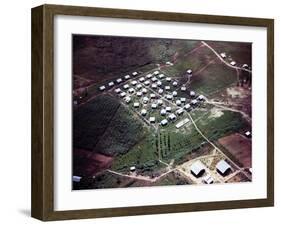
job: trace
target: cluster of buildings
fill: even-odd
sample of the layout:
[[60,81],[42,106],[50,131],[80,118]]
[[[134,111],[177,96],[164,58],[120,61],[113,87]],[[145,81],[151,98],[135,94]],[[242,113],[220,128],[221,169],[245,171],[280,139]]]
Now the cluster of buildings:
[[[206,173],[207,169],[206,171],[207,167],[199,160],[198,160],[191,165],[190,170],[191,174],[197,178],[198,178],[202,177],[202,181],[207,184],[209,184],[214,183],[214,179],[210,174]],[[220,160],[216,165],[216,171],[223,177],[227,175],[231,172],[231,167],[227,162],[226,160]]]
[[[148,117],[150,123],[154,123],[158,122],[161,126],[165,126],[171,122],[175,122],[185,111],[189,111],[199,105],[205,99],[203,95],[196,95],[195,91],[187,91],[186,86],[180,86],[177,80],[171,78],[156,70],[153,72],[134,79],[126,75],[124,79],[131,80],[119,85],[114,91],[117,95],[125,101],[125,103],[136,109],[140,109],[140,114],[144,117],[148,116],[151,111],[158,111],[159,115],[156,117]],[[189,120],[184,120],[177,124],[176,128],[179,128]],[[106,87],[99,87],[103,89],[102,92]],[[191,69],[187,70],[192,73]]]

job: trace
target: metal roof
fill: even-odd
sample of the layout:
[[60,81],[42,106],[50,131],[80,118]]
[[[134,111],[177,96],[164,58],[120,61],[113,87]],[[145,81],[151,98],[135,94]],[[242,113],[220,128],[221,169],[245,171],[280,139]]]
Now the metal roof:
[[202,171],[203,170],[205,170],[205,165],[199,160],[196,161],[196,162],[192,164],[190,170],[191,168],[191,170],[195,175],[199,175]]
[[224,160],[222,160],[218,162],[216,166],[216,169],[220,171],[220,172],[224,174],[227,170],[231,168],[229,164]]

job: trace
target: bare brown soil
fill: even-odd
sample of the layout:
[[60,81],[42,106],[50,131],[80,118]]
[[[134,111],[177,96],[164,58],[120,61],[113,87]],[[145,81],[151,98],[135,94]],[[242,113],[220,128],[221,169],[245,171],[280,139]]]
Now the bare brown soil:
[[252,158],[252,149],[251,140],[241,135],[241,134],[236,133],[219,139],[218,142],[232,154],[243,166],[244,167],[251,167]]

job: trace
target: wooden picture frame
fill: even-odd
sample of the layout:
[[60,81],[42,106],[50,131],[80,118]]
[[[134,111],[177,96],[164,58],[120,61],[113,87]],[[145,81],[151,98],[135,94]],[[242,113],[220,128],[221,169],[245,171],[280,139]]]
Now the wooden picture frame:
[[[32,217],[45,221],[58,220],[90,218],[122,216],[150,214],[157,214],[181,212],[243,208],[273,206],[274,204],[274,22],[272,19],[250,18],[223,16],[218,16],[175,13],[144,11],[117,9],[84,7],[53,5],[43,5],[32,9],[32,123],[32,196],[31,209]],[[195,203],[176,204],[149,206],[144,206],[113,208],[89,209],[81,209],[65,211],[54,211],[54,141],[53,137],[54,127],[54,30],[54,15],[87,16],[134,19],[162,21],[167,21],[197,23],[224,25],[233,25],[263,27],[267,28],[267,161],[267,198],[263,199],[255,199],[232,201],[226,201]]]

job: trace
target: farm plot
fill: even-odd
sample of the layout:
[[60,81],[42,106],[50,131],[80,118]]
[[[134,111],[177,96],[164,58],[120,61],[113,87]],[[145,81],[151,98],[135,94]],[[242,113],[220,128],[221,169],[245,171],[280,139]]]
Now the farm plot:
[[236,133],[230,135],[219,139],[218,142],[225,148],[241,163],[243,167],[251,168],[251,157],[252,155],[251,140],[245,137],[240,134]]

